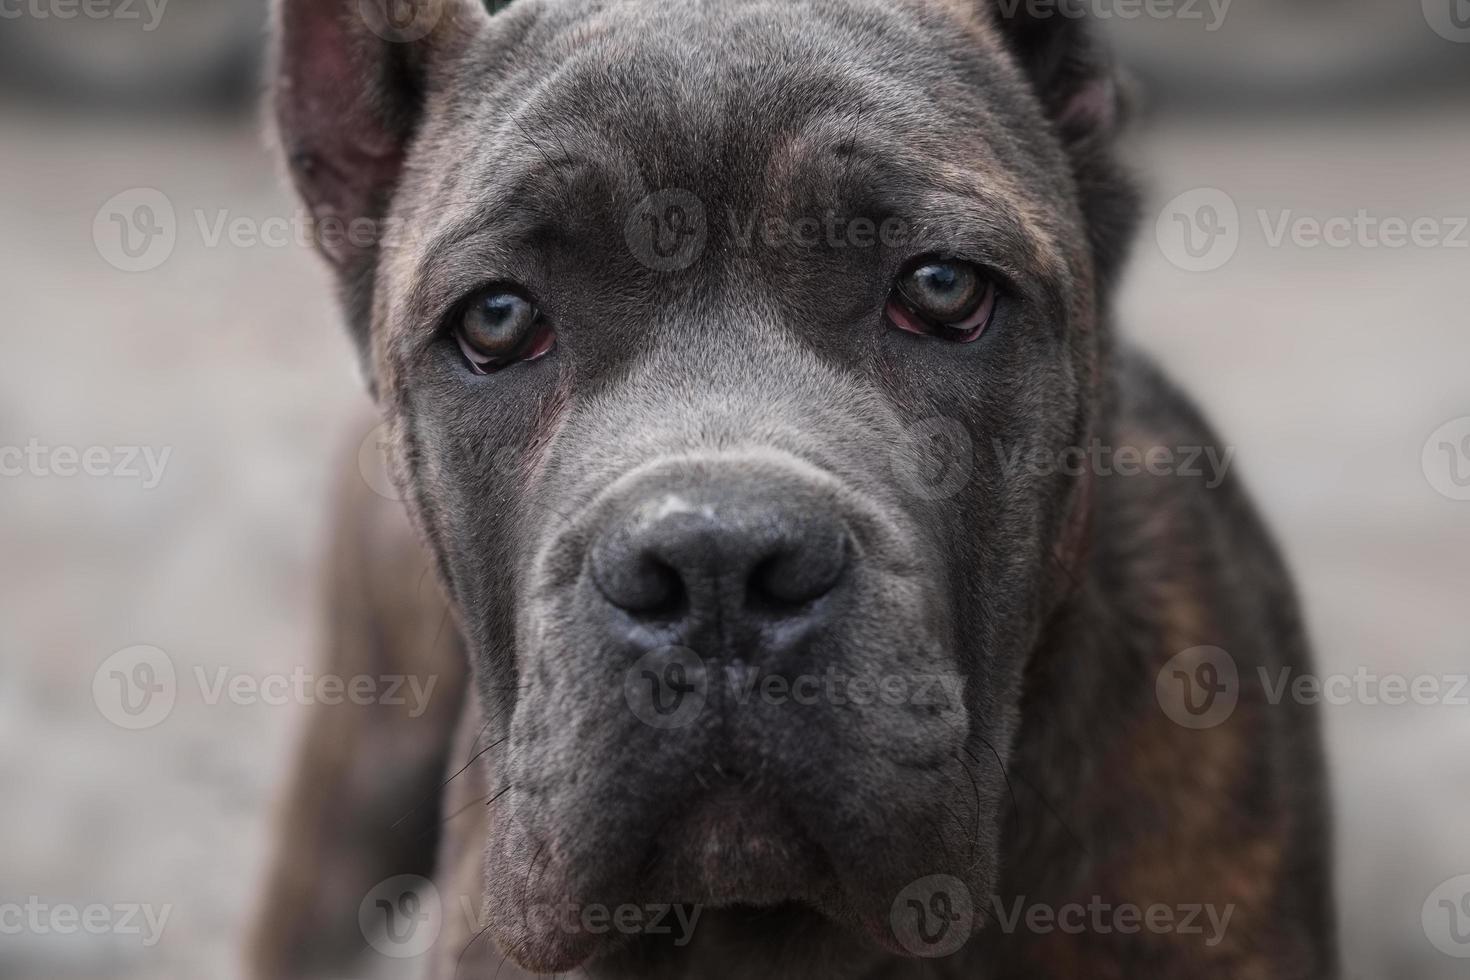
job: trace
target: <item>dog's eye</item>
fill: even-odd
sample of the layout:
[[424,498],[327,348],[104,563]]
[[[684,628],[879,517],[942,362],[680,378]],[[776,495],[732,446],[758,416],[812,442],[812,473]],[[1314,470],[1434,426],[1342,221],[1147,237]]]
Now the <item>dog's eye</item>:
[[894,326],[911,333],[967,343],[977,339],[985,330],[993,316],[996,300],[995,282],[973,264],[956,259],[926,258],[914,264],[900,277],[887,305],[887,316]]
[[535,360],[550,352],[555,342],[555,333],[528,298],[504,287],[493,287],[474,294],[455,315],[454,334],[460,349],[474,371],[483,375],[517,362]]

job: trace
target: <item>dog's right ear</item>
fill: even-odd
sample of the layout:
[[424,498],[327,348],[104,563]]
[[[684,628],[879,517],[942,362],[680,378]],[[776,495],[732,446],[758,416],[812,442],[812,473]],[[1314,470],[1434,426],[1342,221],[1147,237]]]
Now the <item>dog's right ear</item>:
[[276,15],[276,75],[274,113],[279,139],[295,187],[312,215],[315,242],[338,276],[350,326],[366,364],[374,272],[382,221],[398,184],[407,148],[417,129],[434,68],[453,61],[480,33],[490,19],[483,0],[278,0]]
[[1134,185],[1114,156],[1113,143],[1127,116],[1127,101],[1109,50],[1100,38],[1086,0],[986,0],[1002,38],[1026,76],[1071,162],[1082,200],[1098,274],[1104,283],[1115,281],[1133,236],[1138,207]]

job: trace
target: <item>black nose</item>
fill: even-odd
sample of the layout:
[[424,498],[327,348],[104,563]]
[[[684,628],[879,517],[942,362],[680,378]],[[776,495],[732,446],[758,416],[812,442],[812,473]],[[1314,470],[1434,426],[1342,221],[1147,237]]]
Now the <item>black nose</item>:
[[689,625],[716,623],[723,629],[775,619],[820,616],[816,601],[832,593],[842,579],[850,557],[849,536],[843,520],[806,500],[799,504],[757,494],[655,492],[634,505],[595,539],[590,558],[592,575],[599,591],[611,604],[640,619],[685,620]]

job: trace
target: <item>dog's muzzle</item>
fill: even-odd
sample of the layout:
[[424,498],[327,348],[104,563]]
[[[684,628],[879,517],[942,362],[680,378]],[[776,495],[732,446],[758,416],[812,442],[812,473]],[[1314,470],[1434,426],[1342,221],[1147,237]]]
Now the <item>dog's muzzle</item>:
[[488,866],[491,895],[511,914],[492,923],[522,962],[563,970],[599,948],[602,938],[543,928],[527,910],[564,904],[689,903],[710,908],[802,903],[878,935],[886,931],[891,904],[909,881],[955,862],[985,866],[974,835],[995,800],[960,749],[970,728],[946,600],[904,521],[826,470],[777,450],[665,456],[625,472],[546,536],[517,633],[521,681],[497,784],[507,789],[496,809]]

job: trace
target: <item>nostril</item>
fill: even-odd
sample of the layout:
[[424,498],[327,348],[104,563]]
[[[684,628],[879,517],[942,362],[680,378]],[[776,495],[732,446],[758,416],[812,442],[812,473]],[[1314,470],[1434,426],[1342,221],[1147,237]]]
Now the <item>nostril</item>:
[[626,612],[652,618],[673,617],[681,614],[688,605],[688,593],[681,576],[677,570],[653,553],[644,552],[609,570],[605,564],[594,566],[594,579],[605,598]]
[[800,547],[788,547],[760,562],[753,568],[747,584],[747,602],[754,608],[770,611],[788,611],[801,608],[830,593],[838,583],[848,562],[849,544],[846,535],[840,533],[803,541]]
[[642,615],[659,617],[680,615],[688,605],[688,593],[682,578],[677,570],[653,554],[645,554],[639,562],[638,582],[630,601],[623,606],[628,611]]

